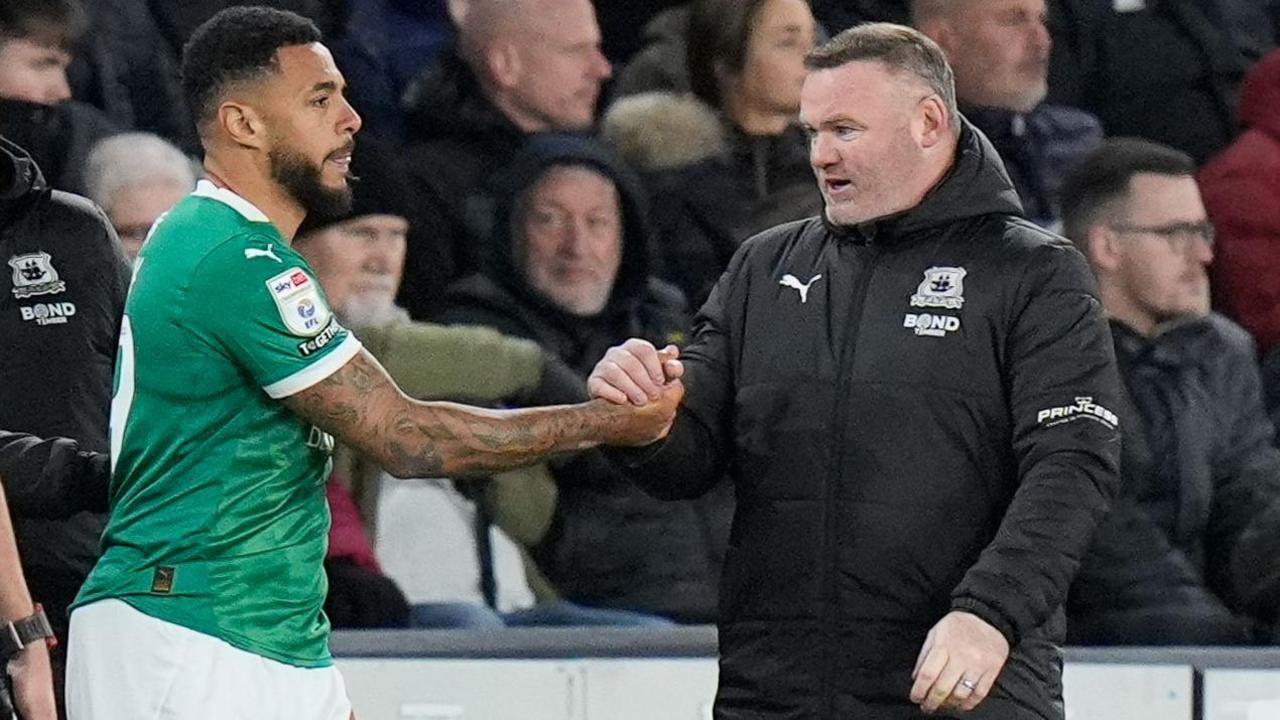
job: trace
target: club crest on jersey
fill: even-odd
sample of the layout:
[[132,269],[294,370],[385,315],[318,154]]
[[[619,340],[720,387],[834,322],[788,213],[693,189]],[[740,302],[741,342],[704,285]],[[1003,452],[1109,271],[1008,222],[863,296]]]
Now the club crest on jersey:
[[32,253],[13,256],[8,262],[13,271],[12,278],[12,294],[20,299],[41,295],[57,294],[65,291],[66,286],[52,265],[51,257],[47,252]]
[[924,272],[924,279],[918,287],[910,302],[911,307],[924,308],[940,308],[958,310],[962,308],[964,303],[963,290],[963,280],[968,271],[961,267],[932,267]]
[[321,294],[317,283],[303,269],[295,267],[285,271],[266,281],[266,285],[278,309],[287,329],[293,334],[303,337],[314,337],[320,334],[329,323],[332,314]]

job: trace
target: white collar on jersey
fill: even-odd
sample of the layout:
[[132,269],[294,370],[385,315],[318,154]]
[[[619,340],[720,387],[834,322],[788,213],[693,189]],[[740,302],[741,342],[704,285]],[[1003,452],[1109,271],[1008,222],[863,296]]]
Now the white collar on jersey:
[[208,180],[202,179],[197,182],[197,186],[191,195],[212,199],[223,203],[234,209],[245,218],[252,222],[270,222],[269,218],[250,202],[228,189],[220,187]]

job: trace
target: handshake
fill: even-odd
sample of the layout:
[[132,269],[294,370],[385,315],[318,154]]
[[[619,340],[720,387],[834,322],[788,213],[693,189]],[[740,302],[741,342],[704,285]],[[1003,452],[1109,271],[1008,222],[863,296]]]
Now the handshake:
[[683,366],[678,359],[679,349],[672,345],[659,350],[646,340],[632,339],[609,350],[594,368],[588,380],[588,391],[604,415],[606,432],[603,443],[630,446],[644,446],[665,438],[673,425],[685,389],[682,382]]

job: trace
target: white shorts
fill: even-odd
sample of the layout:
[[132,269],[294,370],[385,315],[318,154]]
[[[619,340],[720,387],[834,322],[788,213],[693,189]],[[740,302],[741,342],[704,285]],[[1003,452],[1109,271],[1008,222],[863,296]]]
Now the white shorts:
[[311,669],[292,666],[241,650],[217,638],[148,616],[119,600],[103,600],[74,610],[70,620],[66,696],[69,720],[349,720],[352,708],[341,676],[335,667]]

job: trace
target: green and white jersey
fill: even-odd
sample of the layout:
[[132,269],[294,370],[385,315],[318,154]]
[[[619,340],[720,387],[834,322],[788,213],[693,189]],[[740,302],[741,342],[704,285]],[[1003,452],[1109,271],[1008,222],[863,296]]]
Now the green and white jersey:
[[106,598],[119,598],[144,613],[222,639],[239,648],[292,665],[310,667],[329,665],[328,622],[322,610],[327,588],[323,567],[329,522],[325,491],[334,439],[295,416],[279,401],[328,377],[361,351],[357,340],[337,324],[307,262],[289,246],[263,213],[230,191],[204,182],[157,223],[143,248],[128,297],[119,348],[111,416],[112,493],[110,519],[103,538],[104,553],[81,590],[75,607]]

